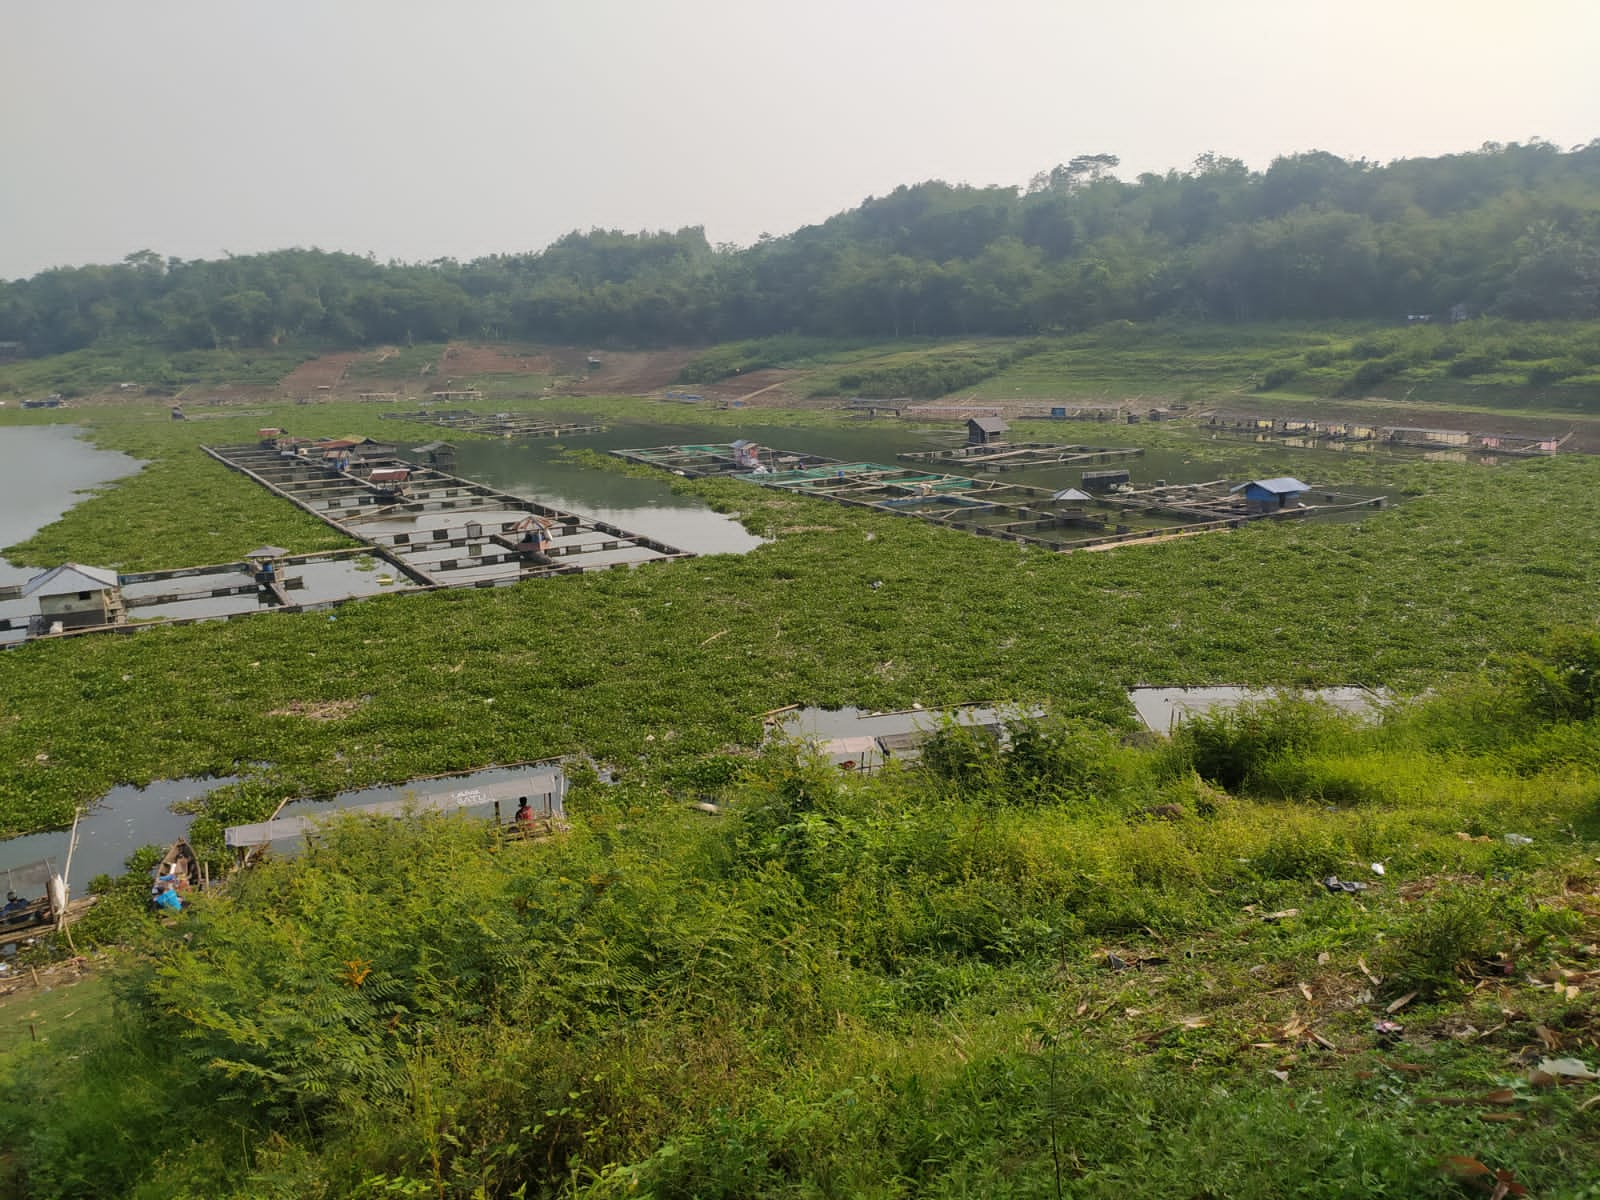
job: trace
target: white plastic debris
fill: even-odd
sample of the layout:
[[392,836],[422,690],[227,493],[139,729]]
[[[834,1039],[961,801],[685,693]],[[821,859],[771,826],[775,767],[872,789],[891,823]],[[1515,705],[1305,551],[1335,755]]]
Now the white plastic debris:
[[1524,846],[1533,844],[1533,839],[1529,837],[1515,833],[1508,833],[1503,836],[1505,843],[1512,846]]

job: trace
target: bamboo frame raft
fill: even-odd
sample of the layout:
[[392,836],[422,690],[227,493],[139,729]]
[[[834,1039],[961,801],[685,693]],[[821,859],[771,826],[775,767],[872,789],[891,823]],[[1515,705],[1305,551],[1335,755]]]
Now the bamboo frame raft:
[[[923,520],[965,532],[1063,552],[1158,541],[1233,528],[1257,519],[1294,519],[1339,509],[1382,504],[1383,500],[1328,496],[1329,503],[1263,512],[1254,508],[1222,480],[1098,496],[1070,493],[973,476],[932,472],[907,466],[868,462],[846,462],[781,451],[763,451],[777,467],[731,473],[724,465],[734,458],[731,445],[679,445],[611,451],[620,458],[689,475],[724,475],[746,482]],[[1087,454],[1116,453],[1112,450],[1080,447]]]
[[1082,465],[1142,457],[1145,452],[1143,448],[1122,448],[1030,442],[962,446],[937,450],[900,452],[896,458],[908,461],[934,463],[947,462],[986,472],[1002,472],[1015,470]]

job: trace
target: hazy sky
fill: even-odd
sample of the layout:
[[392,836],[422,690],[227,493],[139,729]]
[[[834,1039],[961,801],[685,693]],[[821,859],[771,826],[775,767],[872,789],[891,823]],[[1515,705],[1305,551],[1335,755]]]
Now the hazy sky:
[[661,229],[702,223],[712,241],[744,243],[818,221],[900,184],[929,179],[1010,186],[1082,152],[1120,154],[1122,177],[1186,166],[1208,149],[1264,167],[1278,154],[1314,149],[1384,161],[1542,137],[1565,148],[1600,137],[1599,0],[624,0],[14,0],[0,9],[0,279],[24,276],[51,265],[114,261],[139,248],[191,259],[302,245],[414,260],[536,250],[573,228]]

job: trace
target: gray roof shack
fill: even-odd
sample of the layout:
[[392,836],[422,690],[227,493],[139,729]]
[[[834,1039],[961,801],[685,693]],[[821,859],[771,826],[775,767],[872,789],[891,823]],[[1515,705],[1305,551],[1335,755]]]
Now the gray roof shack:
[[118,574],[113,570],[67,563],[34,577],[23,587],[23,597],[37,597],[41,616],[49,623],[59,623],[64,629],[113,624],[121,614],[122,608]]
[[1003,442],[1010,426],[1000,417],[974,417],[967,420],[968,445],[985,445]]

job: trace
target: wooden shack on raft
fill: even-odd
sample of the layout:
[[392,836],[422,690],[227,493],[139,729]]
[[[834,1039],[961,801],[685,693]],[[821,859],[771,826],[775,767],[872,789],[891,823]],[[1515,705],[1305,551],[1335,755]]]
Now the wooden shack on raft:
[[974,446],[999,444],[1005,442],[1009,427],[1005,421],[998,417],[972,417],[967,422],[967,444]]
[[1309,490],[1309,485],[1291,477],[1279,477],[1270,479],[1250,481],[1230,489],[1230,494],[1242,493],[1251,510],[1263,512],[1286,508],[1297,502],[1300,496]]
[[454,466],[457,448],[452,444],[444,441],[436,440],[411,448],[410,453],[416,456],[416,461],[422,465],[439,468]]
[[125,616],[118,575],[114,570],[67,563],[34,577],[23,587],[22,596],[38,598],[41,625],[53,632],[121,623]]

